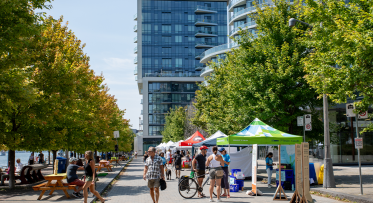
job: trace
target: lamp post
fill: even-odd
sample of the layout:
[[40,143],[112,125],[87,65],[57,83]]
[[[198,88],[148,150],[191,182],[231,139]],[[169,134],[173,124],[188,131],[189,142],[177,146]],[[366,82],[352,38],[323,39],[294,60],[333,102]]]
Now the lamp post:
[[[331,157],[330,148],[330,137],[329,130],[328,101],[327,96],[324,92],[323,97],[323,106],[324,126],[324,148],[325,152],[324,159],[324,174],[323,187],[327,189],[328,187],[330,188],[334,188],[336,187],[333,169],[333,165]],[[292,17],[289,21],[289,27],[291,27],[295,26],[297,22],[301,23],[306,25],[312,29],[313,27],[307,23],[293,18]]]

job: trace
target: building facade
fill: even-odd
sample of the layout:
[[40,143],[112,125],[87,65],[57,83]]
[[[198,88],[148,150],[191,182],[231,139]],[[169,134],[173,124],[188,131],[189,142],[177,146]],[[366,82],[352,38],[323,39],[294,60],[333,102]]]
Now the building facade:
[[162,139],[161,131],[163,131],[165,122],[165,116],[169,109],[187,105],[195,96],[195,92],[198,88],[197,84],[205,80],[200,76],[205,64],[200,63],[200,55],[208,49],[223,44],[227,44],[227,0],[137,0],[137,14],[133,17],[137,24],[133,29],[137,34],[134,40],[137,45],[134,50],[137,55],[134,61],[136,65],[135,72],[139,92],[142,96],[143,136],[137,140],[138,144],[142,143],[144,151],[150,146],[155,146],[161,143]]

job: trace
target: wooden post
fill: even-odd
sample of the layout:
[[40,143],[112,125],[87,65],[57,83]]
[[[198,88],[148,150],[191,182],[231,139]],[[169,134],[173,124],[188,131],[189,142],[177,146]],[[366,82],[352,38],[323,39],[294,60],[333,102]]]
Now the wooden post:
[[302,203],[303,191],[302,171],[302,145],[300,144],[295,144],[295,172],[296,178],[295,182],[296,184],[295,191],[290,201],[290,203]]
[[310,190],[309,171],[309,143],[305,142],[303,144],[302,142],[303,162],[302,160],[303,178],[303,193],[302,202],[307,203],[313,203],[313,200],[310,194]]
[[[274,201],[277,200],[287,201],[288,199],[282,187],[281,180],[281,145],[278,145],[278,153],[279,165],[278,164],[279,171],[279,185],[277,189],[276,190],[275,194],[273,198]],[[277,194],[279,194],[279,197],[277,197]],[[283,198],[282,196],[283,193]]]

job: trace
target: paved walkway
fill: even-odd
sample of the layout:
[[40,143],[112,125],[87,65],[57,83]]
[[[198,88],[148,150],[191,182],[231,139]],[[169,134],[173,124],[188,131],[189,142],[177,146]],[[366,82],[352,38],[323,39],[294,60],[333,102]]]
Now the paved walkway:
[[[108,194],[106,198],[109,199],[108,203],[121,203],[125,202],[138,203],[153,203],[147,186],[147,182],[142,179],[144,165],[142,162],[142,158],[134,159],[134,160],[129,165],[125,173],[120,178]],[[245,192],[251,188],[251,181],[245,181],[245,190],[237,193],[231,193],[231,199],[223,199],[224,202],[246,203],[249,202],[273,202],[273,195],[275,191],[275,188],[268,189],[265,184],[259,183],[258,186],[260,190],[264,193],[264,196],[256,197],[252,197],[245,194]],[[159,203],[175,203],[179,202],[202,203],[209,202],[208,198],[201,199],[196,196],[192,199],[185,199],[178,194],[177,185],[177,180],[175,180],[175,174],[172,172],[172,180],[167,181],[167,188],[165,191],[161,191]],[[340,203],[340,201],[324,198],[317,196],[313,196],[315,202],[326,203]],[[293,192],[289,191],[285,191],[289,198],[291,198]],[[206,185],[203,192],[208,195],[208,186]],[[186,170],[182,171],[182,175],[186,175],[191,172]]]
[[[41,192],[39,191],[34,191],[30,188],[25,189],[17,189],[8,191],[4,191],[0,190],[0,201],[12,203],[16,203],[35,202],[50,203],[54,202],[83,203],[83,198],[76,198],[71,195],[74,190],[67,190],[71,198],[69,200],[62,191],[55,191],[52,195],[48,195],[49,191],[46,192],[41,200],[37,200]],[[114,167],[112,172],[107,172],[107,169],[102,169],[101,172],[96,173],[107,173],[109,174],[103,177],[99,177],[99,181],[97,182],[96,189],[99,193],[103,192],[103,191],[108,185],[118,174],[123,168],[128,161],[120,162],[121,166]],[[89,195],[88,202],[92,202],[94,199],[90,193]],[[81,177],[84,173],[84,171],[78,171],[78,176]],[[66,182],[66,180],[63,181]]]

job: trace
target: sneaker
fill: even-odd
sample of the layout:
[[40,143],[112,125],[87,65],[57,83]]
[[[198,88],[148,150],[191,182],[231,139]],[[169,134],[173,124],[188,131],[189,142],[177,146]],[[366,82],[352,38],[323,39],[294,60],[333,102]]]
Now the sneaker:
[[79,197],[84,197],[82,196],[84,195],[79,192],[77,193]]
[[72,196],[73,196],[77,198],[79,197],[78,193],[74,192],[73,191]]
[[209,202],[216,202],[212,199],[209,199]]
[[222,202],[222,200],[221,199],[217,199],[217,202]]

